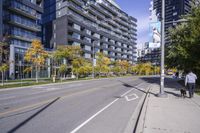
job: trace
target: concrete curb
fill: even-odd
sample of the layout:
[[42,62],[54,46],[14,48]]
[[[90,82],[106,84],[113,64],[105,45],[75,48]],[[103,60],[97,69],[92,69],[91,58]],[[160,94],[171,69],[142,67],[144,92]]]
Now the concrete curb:
[[143,109],[144,104],[146,100],[148,93],[151,87],[150,86],[152,85],[150,85],[147,90],[145,94],[144,93],[138,104],[136,107],[136,108],[131,117],[128,123],[126,128],[125,129],[123,133],[136,133],[137,125],[138,127],[138,122],[140,118],[140,115]]
[[[147,110],[149,99],[150,93],[147,93],[147,95],[142,108],[141,111],[141,112],[140,116],[138,120],[138,124],[135,130],[135,133],[143,133],[144,127],[146,116]],[[152,87],[149,89],[150,90]]]

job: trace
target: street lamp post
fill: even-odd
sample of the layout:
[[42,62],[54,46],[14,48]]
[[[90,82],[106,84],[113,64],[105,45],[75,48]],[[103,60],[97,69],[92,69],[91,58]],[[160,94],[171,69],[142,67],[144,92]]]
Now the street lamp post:
[[95,55],[96,50],[95,52],[95,44],[98,44],[99,41],[95,40],[97,41],[95,41],[92,43],[93,47],[92,54],[93,52],[92,57],[92,65],[93,63],[92,70],[92,77],[95,78],[95,68],[96,64]]
[[92,70],[92,76],[93,80],[95,76],[94,75],[94,62],[95,56],[94,58],[95,54],[94,49],[94,45],[95,41],[91,44],[93,44],[93,52],[92,50],[93,54],[92,60],[93,62],[92,65],[93,63]]
[[162,0],[162,11],[161,26],[161,68],[160,83],[160,91],[158,95],[160,97],[165,97],[167,96],[165,92],[164,91],[164,87],[165,71],[164,66],[165,66],[164,62],[165,52],[165,0]]

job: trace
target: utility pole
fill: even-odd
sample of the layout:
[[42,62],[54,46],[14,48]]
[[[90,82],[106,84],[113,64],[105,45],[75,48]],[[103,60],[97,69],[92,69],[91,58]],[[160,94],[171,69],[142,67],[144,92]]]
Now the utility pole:
[[92,63],[93,61],[92,65],[93,63],[92,70],[92,77],[94,80],[95,76],[94,71],[95,63],[94,65],[95,61],[94,63],[95,57],[95,50],[94,52],[95,48],[95,44],[94,46],[95,41],[91,44],[93,44],[93,49],[92,53],[93,51]]
[[161,33],[162,31],[161,36],[161,68],[160,83],[160,94],[159,92],[158,97],[167,97],[166,93],[164,91],[164,87],[165,71],[165,67],[164,69],[165,65],[164,61],[165,55],[165,0],[162,0],[162,10],[161,25]]

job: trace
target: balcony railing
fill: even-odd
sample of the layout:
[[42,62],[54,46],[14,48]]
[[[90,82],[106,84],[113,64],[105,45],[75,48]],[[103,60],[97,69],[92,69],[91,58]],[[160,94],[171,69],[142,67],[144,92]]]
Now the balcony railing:
[[108,4],[108,2],[103,0],[100,4],[102,4],[102,6],[106,7],[112,14],[117,15],[118,13],[117,9]]
[[112,14],[106,10],[102,8],[99,4],[94,4],[92,5],[96,8],[97,7],[99,8],[97,9],[105,15],[111,18],[112,18]]
[[22,5],[22,4],[15,1],[7,1],[9,2],[5,3],[5,6],[8,7],[9,10],[12,10],[17,12],[27,17],[34,19],[41,19],[41,15],[38,14],[35,10],[25,6],[26,5]]
[[107,19],[106,21],[115,26],[119,27],[119,24],[118,24],[114,21],[111,19]]
[[91,11],[93,13],[97,16],[104,20],[105,18],[105,16],[104,15],[100,13],[96,10],[91,7],[88,8],[90,12]]
[[83,4],[84,6],[84,2],[81,0],[71,0],[78,4],[82,6]]
[[113,19],[122,25],[128,27],[130,27],[130,25],[122,20],[118,17],[116,17]]
[[7,16],[4,20],[12,24],[14,24],[23,28],[28,29],[34,31],[41,31],[41,26],[39,26],[36,24],[32,24],[25,21],[21,19],[17,19],[13,16]]
[[79,21],[88,26],[89,26],[89,25],[93,27],[98,28],[98,25],[95,23],[93,23],[89,21],[85,20],[82,18],[78,16],[74,13],[70,11],[69,10],[68,15],[69,15],[73,16],[71,17]]

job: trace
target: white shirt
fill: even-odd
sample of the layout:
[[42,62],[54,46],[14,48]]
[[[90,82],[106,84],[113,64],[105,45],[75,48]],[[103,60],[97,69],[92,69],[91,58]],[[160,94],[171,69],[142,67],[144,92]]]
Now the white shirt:
[[187,83],[195,83],[197,79],[197,77],[194,73],[190,72],[190,73],[186,75],[185,81],[185,85],[187,85]]

